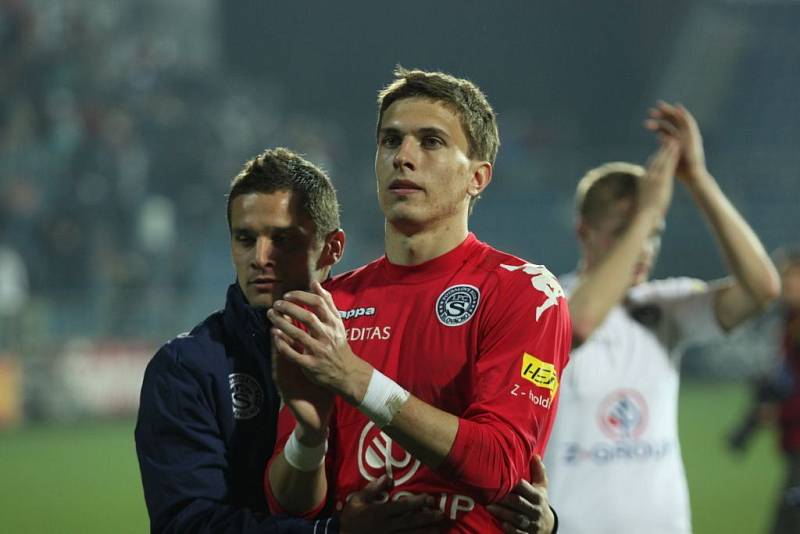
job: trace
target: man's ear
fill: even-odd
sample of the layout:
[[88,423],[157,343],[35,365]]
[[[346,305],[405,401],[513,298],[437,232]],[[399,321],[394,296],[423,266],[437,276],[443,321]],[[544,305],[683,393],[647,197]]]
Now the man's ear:
[[470,197],[475,198],[481,195],[481,194],[492,180],[492,173],[493,169],[491,163],[485,161],[477,162],[475,164],[467,191]]
[[345,232],[339,228],[326,235],[323,241],[323,245],[317,264],[318,269],[329,268],[339,262],[343,255],[345,246]]
[[576,222],[576,235],[578,239],[581,244],[586,243],[589,237],[590,229],[589,225],[580,217]]

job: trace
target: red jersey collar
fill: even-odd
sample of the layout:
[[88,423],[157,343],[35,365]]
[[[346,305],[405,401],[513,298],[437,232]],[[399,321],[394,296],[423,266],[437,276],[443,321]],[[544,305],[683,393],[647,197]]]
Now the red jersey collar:
[[382,270],[387,278],[396,283],[414,283],[436,278],[442,275],[455,273],[480,243],[474,234],[470,232],[464,241],[449,252],[420,264],[411,266],[404,266],[391,263],[385,255],[381,259]]

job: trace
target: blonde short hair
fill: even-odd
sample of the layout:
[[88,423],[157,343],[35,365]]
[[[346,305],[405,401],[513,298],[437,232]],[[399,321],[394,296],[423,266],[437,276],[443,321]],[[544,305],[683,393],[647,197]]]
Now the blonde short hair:
[[576,188],[575,199],[576,211],[580,218],[590,224],[596,223],[604,216],[609,205],[620,199],[629,198],[635,198],[638,188],[638,180],[644,175],[645,170],[642,166],[626,162],[617,161],[605,163],[588,171],[579,181]]

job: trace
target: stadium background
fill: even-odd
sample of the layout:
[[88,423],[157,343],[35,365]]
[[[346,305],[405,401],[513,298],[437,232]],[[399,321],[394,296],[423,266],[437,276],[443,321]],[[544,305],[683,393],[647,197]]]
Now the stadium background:
[[[395,5],[372,2],[273,2],[249,0],[72,0],[1,0],[0,5],[0,504],[1,530],[11,532],[144,532],[147,526],[132,441],[132,421],[142,369],[155,347],[223,305],[224,287],[233,280],[223,206],[228,183],[244,161],[268,146],[284,145],[304,153],[331,172],[340,194],[348,246],[342,270],[377,257],[382,248],[382,220],[374,198],[373,155],[376,90],[389,80],[394,65],[440,69],[471,78],[483,88],[499,114],[502,145],[492,186],[477,206],[471,225],[483,240],[561,272],[573,269],[576,259],[571,202],[574,183],[585,170],[605,160],[645,160],[655,143],[640,125],[646,109],[657,98],[683,102],[696,114],[704,133],[710,169],[769,249],[797,240],[800,109],[800,2],[771,0],[542,2],[410,1]],[[769,321],[760,321],[723,343],[686,356],[680,425],[697,534],[765,532],[781,475],[773,435],[763,433],[747,456],[735,457],[724,448],[724,437],[749,400],[745,382],[769,364]],[[711,279],[725,273],[714,244],[686,194],[677,191],[655,276],[679,273]]]

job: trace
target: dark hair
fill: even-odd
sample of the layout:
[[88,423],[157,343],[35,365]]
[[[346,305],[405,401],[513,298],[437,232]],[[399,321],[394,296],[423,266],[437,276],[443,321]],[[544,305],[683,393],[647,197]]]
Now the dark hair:
[[[409,70],[397,65],[393,73],[396,78],[378,93],[378,119],[376,129],[379,135],[383,115],[390,105],[399,100],[408,98],[421,97],[444,103],[457,114],[468,143],[468,157],[477,160],[484,160],[494,164],[500,143],[496,115],[483,92],[471,81],[437,71]],[[470,203],[471,207],[478,197],[474,197]]]
[[236,197],[251,193],[272,193],[278,191],[292,191],[300,195],[302,208],[315,225],[316,237],[320,238],[340,227],[339,208],[335,190],[330,179],[324,171],[291,150],[284,148],[271,148],[245,163],[243,169],[232,179],[227,200],[227,217],[229,229],[231,225],[231,203]]
[[624,162],[609,162],[588,171],[578,183],[575,198],[576,210],[582,220],[590,224],[597,224],[607,212],[609,206],[618,200],[636,197],[638,189],[638,181],[644,174],[644,168],[638,165]]

